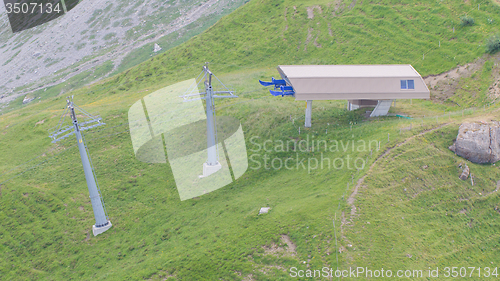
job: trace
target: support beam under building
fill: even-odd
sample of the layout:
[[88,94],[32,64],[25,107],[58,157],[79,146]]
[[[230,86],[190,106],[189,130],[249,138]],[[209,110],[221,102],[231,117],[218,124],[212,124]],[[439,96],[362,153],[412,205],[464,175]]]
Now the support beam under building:
[[371,111],[370,117],[374,117],[387,115],[393,101],[394,100],[379,100],[378,103],[372,112]]
[[347,108],[350,112],[351,111],[358,109],[360,106],[358,104],[352,103],[352,102],[348,100],[347,104]]
[[361,108],[367,108],[374,107],[378,104],[378,100],[371,100],[365,99],[361,99],[359,100],[348,100],[348,104],[347,109],[350,111],[355,110]]
[[312,107],[312,100],[307,100],[306,103],[307,103],[305,117],[305,127],[311,127],[311,123]]

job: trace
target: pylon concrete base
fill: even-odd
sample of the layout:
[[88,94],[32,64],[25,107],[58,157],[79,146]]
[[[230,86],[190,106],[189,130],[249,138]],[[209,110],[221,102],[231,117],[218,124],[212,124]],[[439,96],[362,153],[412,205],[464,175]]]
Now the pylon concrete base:
[[206,163],[203,164],[203,175],[198,176],[201,178],[207,177],[214,173],[215,173],[221,169],[222,167],[220,163],[218,162],[214,165],[209,165]]
[[97,226],[93,225],[93,235],[96,236],[99,234],[100,234],[106,231],[110,228],[112,227],[112,225],[110,221],[108,221],[108,224],[104,226],[100,227],[95,227]]

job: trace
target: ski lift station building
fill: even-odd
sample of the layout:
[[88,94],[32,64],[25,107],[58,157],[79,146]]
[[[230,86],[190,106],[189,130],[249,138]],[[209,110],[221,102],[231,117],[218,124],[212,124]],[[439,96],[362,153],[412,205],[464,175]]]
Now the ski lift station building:
[[[349,110],[366,107],[374,107],[370,117],[386,115],[394,99],[430,99],[430,92],[419,73],[410,65],[281,65],[277,68],[285,85],[281,84],[282,92],[270,91],[274,95],[293,95],[296,100],[307,101],[305,127],[311,127],[312,100],[348,100],[347,106]],[[280,88],[275,85],[275,90]]]

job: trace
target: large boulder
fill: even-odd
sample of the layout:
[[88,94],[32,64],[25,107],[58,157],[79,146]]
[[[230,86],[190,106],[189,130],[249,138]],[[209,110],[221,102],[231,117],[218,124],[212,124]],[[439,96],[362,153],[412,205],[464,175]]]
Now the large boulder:
[[453,151],[458,155],[465,158],[470,161],[476,163],[494,163],[500,160],[500,122],[493,121],[490,123],[465,123],[461,124],[456,140],[453,145],[448,148]]

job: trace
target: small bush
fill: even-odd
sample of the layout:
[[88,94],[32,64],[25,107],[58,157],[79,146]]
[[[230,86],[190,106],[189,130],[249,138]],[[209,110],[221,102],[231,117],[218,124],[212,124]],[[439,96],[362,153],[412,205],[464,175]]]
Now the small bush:
[[473,18],[469,16],[465,15],[465,16],[460,17],[461,21],[461,26],[470,26],[474,25],[475,22]]
[[486,44],[487,52],[491,54],[495,53],[499,51],[500,51],[500,35],[495,35],[491,37],[490,37],[487,42]]

